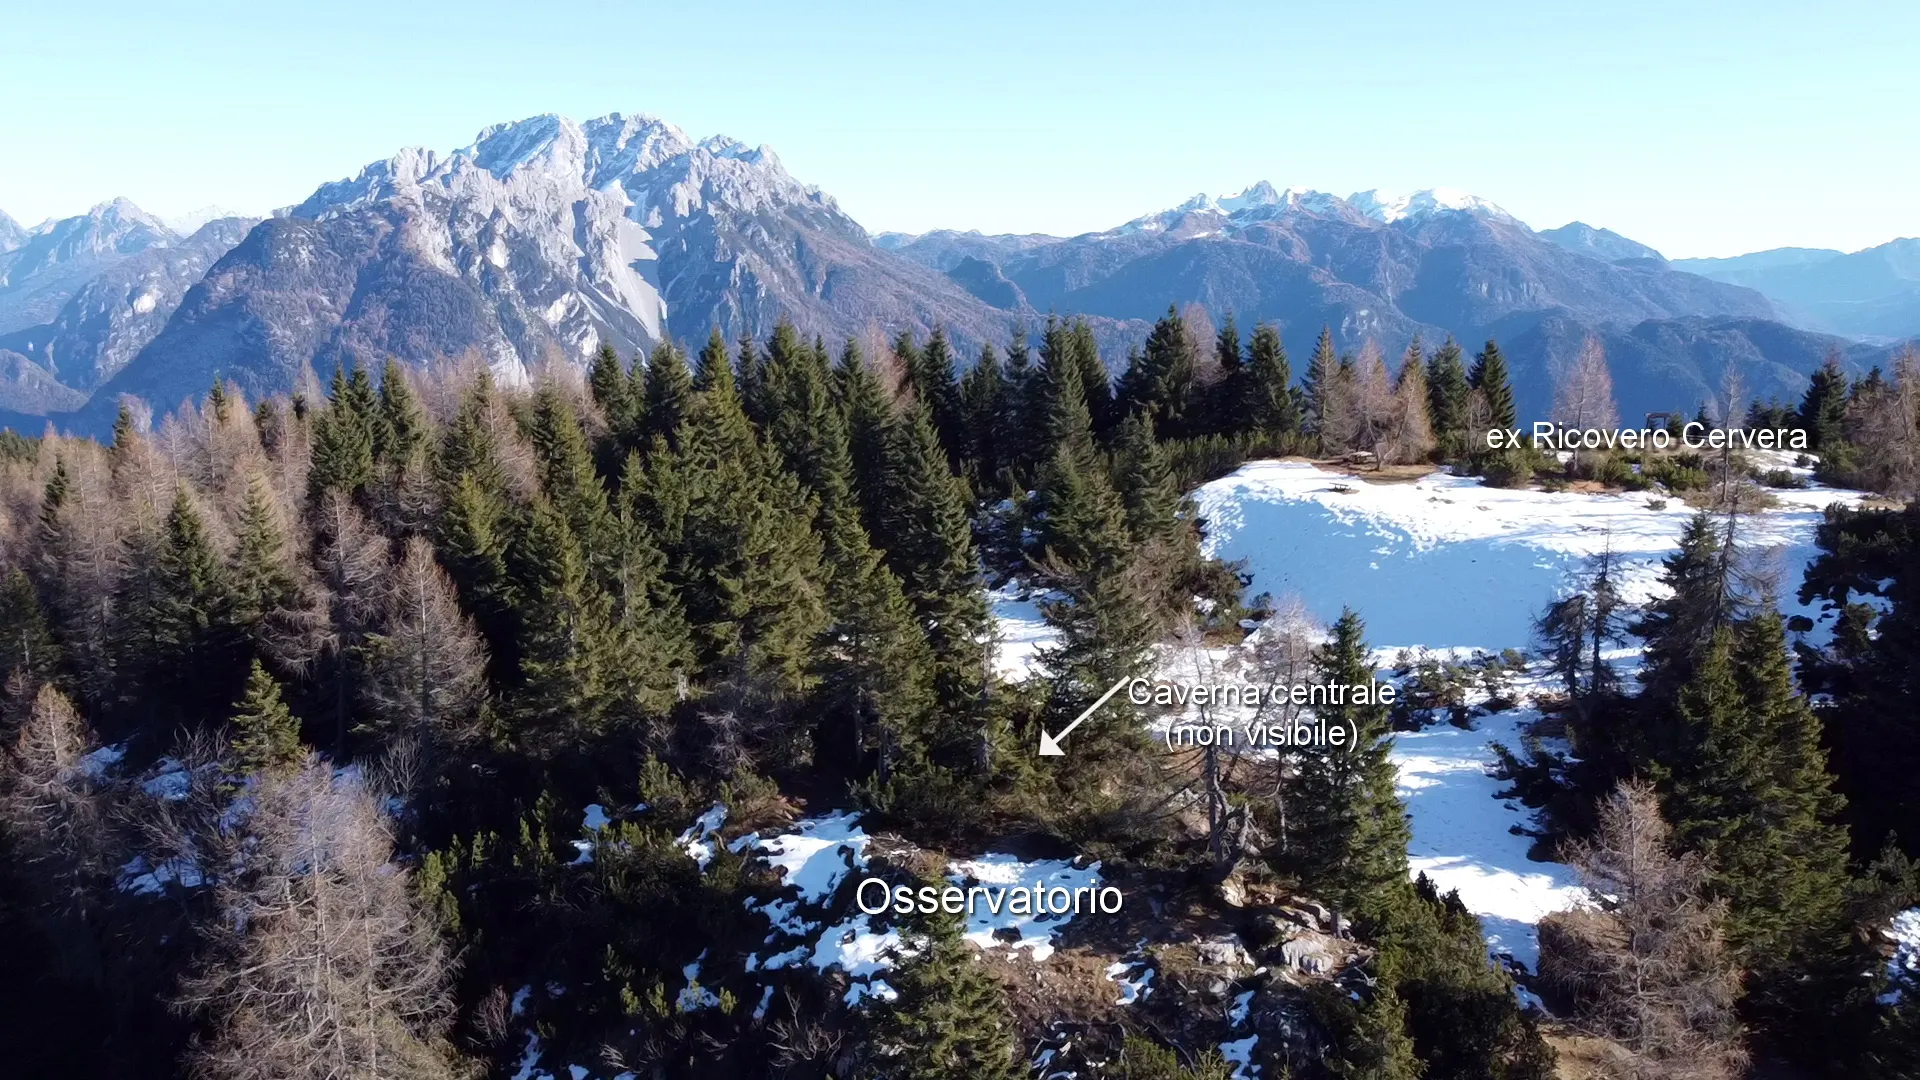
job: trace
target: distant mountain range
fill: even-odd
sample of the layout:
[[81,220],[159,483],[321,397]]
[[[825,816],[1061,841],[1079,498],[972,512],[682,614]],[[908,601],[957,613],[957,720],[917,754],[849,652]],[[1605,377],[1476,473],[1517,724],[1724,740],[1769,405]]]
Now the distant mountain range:
[[550,115],[493,127],[450,155],[408,148],[264,220],[189,214],[187,236],[123,200],[28,229],[0,214],[0,422],[101,431],[125,394],[165,410],[222,377],[259,396],[336,365],[476,354],[513,381],[545,362],[583,362],[603,341],[629,353],[668,337],[697,343],[716,325],[730,337],[765,334],[782,316],[827,339],[943,327],[967,353],[1055,315],[1088,317],[1115,364],[1171,301],[1280,326],[1289,348],[1302,355],[1325,324],[1346,350],[1372,339],[1396,353],[1417,333],[1432,345],[1451,332],[1471,348],[1495,336],[1510,356],[1523,409],[1545,408],[1552,368],[1595,334],[1610,346],[1623,412],[1690,407],[1712,392],[1731,363],[1758,397],[1794,395],[1829,349],[1860,366],[1884,360],[1886,342],[1920,332],[1920,302],[1911,303],[1919,258],[1909,240],[1852,256],[1820,252],[1669,262],[1648,246],[1582,222],[1538,233],[1485,199],[1440,188],[1397,197],[1371,191],[1345,197],[1258,184],[1228,198],[1199,197],[1104,232],[1068,237],[951,232],[870,235],[827,195],[791,177],[770,150],[719,137],[696,140],[660,119],[614,115],[580,124]]
[[1920,335],[1920,239],[1907,238],[1849,254],[1833,250],[1794,248],[1773,249],[1730,258],[1676,260],[1674,267],[1712,279],[1755,289],[1772,299],[1782,318],[1805,328],[1873,341],[1894,341]]

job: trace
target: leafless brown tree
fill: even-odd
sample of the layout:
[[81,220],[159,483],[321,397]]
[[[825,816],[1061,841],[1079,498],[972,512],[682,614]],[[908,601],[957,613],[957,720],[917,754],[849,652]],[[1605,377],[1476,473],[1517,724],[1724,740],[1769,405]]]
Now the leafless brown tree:
[[1375,456],[1376,464],[1391,451],[1390,440],[1396,425],[1397,402],[1382,352],[1376,342],[1369,340],[1363,347],[1355,363],[1352,384],[1352,430],[1347,441],[1348,448],[1369,452]]
[[1604,349],[1598,339],[1590,336],[1584,341],[1574,360],[1556,367],[1552,419],[1562,427],[1585,429],[1609,429],[1618,426],[1618,412]]
[[30,690],[22,681],[9,689],[16,696],[32,695],[12,744],[0,752],[0,830],[24,873],[17,875],[29,894],[28,911],[53,945],[60,975],[74,981],[96,981],[104,974],[99,934],[115,865],[107,827],[109,802],[85,759],[94,748],[91,730],[66,697],[51,685]]
[[215,884],[217,914],[208,927],[209,943],[192,973],[182,981],[176,1005],[207,1020],[208,1030],[190,1054],[192,1073],[206,1080],[337,1080],[368,1078],[427,1080],[455,1075],[443,1036],[452,1010],[448,988],[454,965],[429,918],[412,893],[409,876],[391,862],[393,843],[375,794],[313,757],[290,776],[263,780],[248,790],[245,827],[251,841],[246,865]]
[[380,743],[410,743],[416,749],[426,778],[439,774],[450,757],[479,737],[476,718],[485,690],[486,651],[472,622],[461,612],[453,585],[436,562],[431,544],[417,537],[408,542],[403,557],[381,584],[377,602],[380,631],[369,636],[364,647],[367,676],[361,692],[370,713],[363,725],[379,733]]
[[1409,352],[1398,375],[1394,390],[1395,397],[1391,424],[1385,441],[1386,458],[1395,463],[1411,463],[1427,459],[1435,444],[1429,413],[1428,390],[1424,363],[1417,350]]
[[344,743],[361,662],[360,647],[376,625],[383,580],[389,568],[386,540],[373,529],[348,499],[336,492],[328,492],[314,516],[318,548],[310,618],[291,653],[330,666],[335,698],[336,743]]
[[1579,1021],[1594,1034],[1614,1040],[1631,1053],[1631,1061],[1622,1075],[1633,1080],[1723,1080],[1740,1074],[1746,1060],[1734,1008],[1741,979],[1721,936],[1724,903],[1705,899],[1706,869],[1695,857],[1673,854],[1669,832],[1651,785],[1636,781],[1623,784],[1604,803],[1596,836],[1571,848],[1568,861],[1577,868],[1590,895],[1590,907],[1551,916],[1541,924],[1541,977],[1573,999]]

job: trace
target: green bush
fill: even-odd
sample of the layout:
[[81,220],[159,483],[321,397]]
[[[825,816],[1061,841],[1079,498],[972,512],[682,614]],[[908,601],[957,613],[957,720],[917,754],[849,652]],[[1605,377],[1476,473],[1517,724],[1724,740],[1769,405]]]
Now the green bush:
[[1534,473],[1533,463],[1530,455],[1522,451],[1506,450],[1492,453],[1478,463],[1478,471],[1487,485],[1492,487],[1513,488],[1524,487],[1532,481]]
[[1710,480],[1705,470],[1700,466],[1698,455],[1681,455],[1676,457],[1657,461],[1648,468],[1646,475],[1652,480],[1661,484],[1671,491],[1678,492],[1693,490],[1703,490],[1709,486]]

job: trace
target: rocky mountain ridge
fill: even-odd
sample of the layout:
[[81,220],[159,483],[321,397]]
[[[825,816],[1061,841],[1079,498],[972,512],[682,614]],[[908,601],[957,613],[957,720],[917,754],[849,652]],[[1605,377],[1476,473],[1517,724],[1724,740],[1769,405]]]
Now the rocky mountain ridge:
[[1372,340],[1395,353],[1411,338],[1506,341],[1523,407],[1543,408],[1551,371],[1589,335],[1632,346],[1636,369],[1615,378],[1656,408],[1690,408],[1732,362],[1760,397],[1797,394],[1814,353],[1836,348],[1865,364],[1881,356],[1840,339],[1788,332],[1773,301],[1737,280],[1713,280],[1617,234],[1578,223],[1538,233],[1489,200],[1448,189],[1340,196],[1260,182],[1228,197],[1201,196],[1100,232],[1071,237],[954,232],[870,235],[827,194],[789,175],[773,151],[719,135],[698,140],[659,118],[614,114],[580,123],[553,114],[490,127],[450,154],[412,147],[316,188],[306,199],[266,220],[219,219],[184,237],[124,199],[26,230],[0,217],[0,407],[91,431],[107,424],[124,394],[164,410],[221,377],[256,395],[284,390],[336,365],[476,355],[514,382],[546,363],[583,363],[603,342],[631,354],[666,338],[698,342],[715,326],[728,336],[763,335],[782,317],[830,341],[945,328],[965,356],[1057,315],[1089,318],[1114,364],[1170,302],[1202,304],[1214,317],[1278,323],[1290,348],[1303,354],[1324,324],[1347,351]]

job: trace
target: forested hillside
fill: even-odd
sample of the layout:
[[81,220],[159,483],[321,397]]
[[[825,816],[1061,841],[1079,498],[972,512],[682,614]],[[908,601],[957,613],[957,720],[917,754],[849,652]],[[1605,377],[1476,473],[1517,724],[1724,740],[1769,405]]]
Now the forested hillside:
[[[26,1076],[411,1077],[572,1076],[994,1078],[1039,1075],[1532,1080],[1560,1075],[1540,1001],[1618,1054],[1622,1076],[1731,1077],[1750,1058],[1838,1076],[1914,1077],[1920,1024],[1887,965],[1882,930],[1915,896],[1920,749],[1910,718],[1917,529],[1908,510],[1834,511],[1804,590],[1843,613],[1841,632],[1794,652],[1771,597],[1740,573],[1741,524],[1777,482],[1731,456],[1488,451],[1484,432],[1520,423],[1498,344],[1337,352],[1330,330],[1296,367],[1273,326],[1201,330],[1170,308],[1135,356],[1103,359],[1088,325],[1055,320],[960,363],[942,332],[873,349],[808,340],[785,322],[764,339],[600,354],[584,377],[564,365],[507,388],[476,365],[336,369],[325,395],[248,399],[225,383],[145,431],[126,410],[107,442],[53,436],[0,440],[0,920],[10,961],[0,973],[0,1059]],[[1168,754],[1129,707],[1076,731],[1067,757],[1035,752],[1120,677],[1153,674],[1167,648],[1253,647],[1266,676],[1358,685],[1376,677],[1362,610],[1292,636],[1238,568],[1202,556],[1204,527],[1184,493],[1252,458],[1295,454],[1343,462],[1357,477],[1444,463],[1497,485],[1578,484],[1695,500],[1702,512],[1644,612],[1620,602],[1607,563],[1543,617],[1536,668],[1561,682],[1554,715],[1565,739],[1512,748],[1514,790],[1542,810],[1543,845],[1581,870],[1596,900],[1544,928],[1538,976],[1490,962],[1476,916],[1407,868],[1408,825],[1389,754],[1394,731],[1495,706],[1481,693],[1322,709],[1358,736],[1346,749],[1224,764],[1219,754]],[[1855,383],[1830,362],[1801,403],[1754,406],[1749,423],[1809,431],[1823,475],[1902,499],[1920,485],[1920,357]],[[936,915],[853,914],[854,866],[897,885],[946,885],[962,857],[980,879],[1017,857],[1125,889],[1125,916],[1009,931]],[[992,951],[997,943],[1144,951],[1149,926],[1193,928],[1187,954],[1227,941],[1258,956],[1230,979],[1166,974],[1154,999],[1127,960],[1089,977],[1102,1012]],[[997,672],[988,589],[1011,581],[1033,592],[1054,635],[1032,680]],[[1593,341],[1559,376],[1554,419],[1587,427],[1616,421],[1606,356]],[[1474,676],[1452,669],[1397,672],[1418,693]],[[1645,642],[1638,678],[1613,667],[1610,649]],[[828,875],[805,854],[848,851]]]

